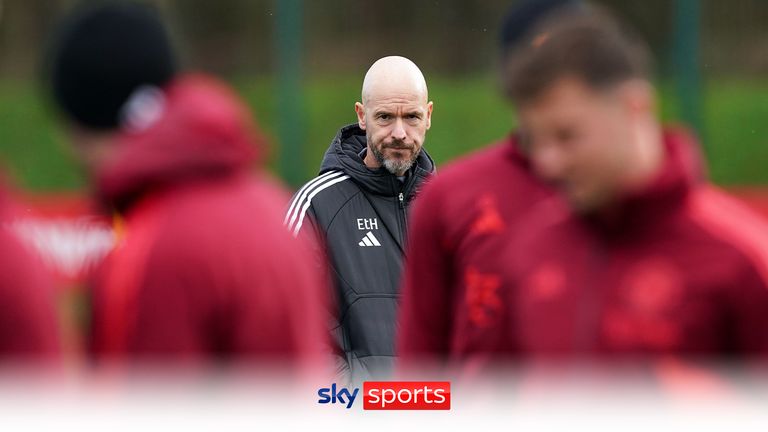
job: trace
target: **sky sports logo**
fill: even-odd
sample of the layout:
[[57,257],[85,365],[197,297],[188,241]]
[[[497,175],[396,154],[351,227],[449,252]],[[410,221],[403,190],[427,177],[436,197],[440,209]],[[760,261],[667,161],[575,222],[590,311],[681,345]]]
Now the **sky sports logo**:
[[[451,402],[450,382],[384,381],[365,381],[363,385],[363,410],[450,410]],[[331,387],[318,389],[318,404],[339,404],[348,409],[352,408],[360,392],[359,388],[350,389],[345,387],[339,387],[334,383]]]

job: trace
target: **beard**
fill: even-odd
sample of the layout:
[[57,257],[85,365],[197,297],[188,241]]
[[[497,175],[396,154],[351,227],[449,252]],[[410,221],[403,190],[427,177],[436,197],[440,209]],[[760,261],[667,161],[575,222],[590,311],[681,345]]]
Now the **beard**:
[[[371,146],[372,153],[381,166],[382,166],[389,172],[394,175],[402,175],[412,167],[418,157],[421,150],[420,148],[414,152],[410,158],[387,158],[380,149],[386,148],[383,144],[381,147]],[[396,142],[390,146],[397,148],[406,148],[402,144]]]

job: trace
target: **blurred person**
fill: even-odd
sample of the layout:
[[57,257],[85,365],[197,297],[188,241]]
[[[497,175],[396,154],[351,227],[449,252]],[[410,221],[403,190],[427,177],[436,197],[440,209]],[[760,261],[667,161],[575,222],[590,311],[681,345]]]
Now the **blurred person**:
[[506,86],[519,114],[522,146],[537,177],[555,187],[564,199],[550,199],[534,206],[510,235],[504,256],[515,278],[502,295],[503,313],[492,325],[499,336],[499,350],[517,359],[580,362],[626,361],[655,368],[670,359],[689,361],[735,361],[737,366],[768,360],[768,224],[706,180],[696,141],[683,130],[662,127],[655,112],[655,92],[649,79],[650,59],[644,43],[623,30],[613,18],[603,13],[586,16],[562,15],[545,24],[510,58]]
[[0,189],[0,258],[0,335],[0,367],[54,366],[60,357],[60,334],[53,281],[37,257],[24,246],[7,224],[14,219],[13,203],[5,190]]
[[325,245],[323,252],[333,270],[335,307],[332,332],[337,342],[338,369],[341,376],[356,383],[370,377],[386,377],[390,372],[395,354],[394,345],[395,324],[403,255],[406,245],[407,212],[420,186],[435,170],[434,163],[423,148],[426,133],[430,127],[433,104],[428,98],[427,84],[419,68],[410,60],[395,55],[378,59],[365,74],[360,101],[355,104],[358,123],[341,128],[323,158],[318,177],[309,182],[295,194],[285,218],[286,225],[295,236],[305,233]]
[[[460,363],[467,362],[467,357],[497,350],[499,345],[492,327],[502,308],[501,292],[511,277],[508,263],[500,254],[507,244],[507,233],[518,227],[520,218],[536,203],[552,194],[551,190],[533,175],[527,157],[520,147],[517,131],[512,131],[506,138],[449,164],[423,188],[409,224],[409,246],[403,284],[403,295],[398,334],[399,369],[419,369],[430,370],[449,361]],[[556,11],[565,10],[586,14],[588,10],[580,0],[529,0],[513,4],[503,20],[500,31],[500,64],[512,55],[516,47],[538,23]]]
[[79,8],[64,20],[58,30],[49,62],[52,97],[63,115],[75,150],[89,172],[99,200],[116,214],[117,245],[93,279],[91,312],[92,348],[98,364],[138,366],[212,366],[221,363],[251,367],[258,361],[290,371],[312,369],[327,335],[321,331],[320,276],[311,264],[309,248],[292,240],[281,226],[281,216],[289,197],[257,165],[264,144],[243,103],[223,84],[206,76],[179,73],[169,38],[158,15],[151,8],[127,2],[111,2]]

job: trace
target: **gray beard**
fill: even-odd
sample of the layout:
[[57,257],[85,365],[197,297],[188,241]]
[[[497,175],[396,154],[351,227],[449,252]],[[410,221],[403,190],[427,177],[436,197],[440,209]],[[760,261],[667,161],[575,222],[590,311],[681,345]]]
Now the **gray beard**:
[[389,172],[397,176],[403,175],[412,167],[418,156],[421,150],[421,149],[415,153],[412,159],[404,160],[406,159],[388,159],[376,148],[371,148],[372,153],[380,165],[384,167]]

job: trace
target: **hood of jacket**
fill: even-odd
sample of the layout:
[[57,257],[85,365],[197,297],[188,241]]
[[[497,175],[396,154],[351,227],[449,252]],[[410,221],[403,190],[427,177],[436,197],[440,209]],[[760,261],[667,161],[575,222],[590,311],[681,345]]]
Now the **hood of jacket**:
[[252,169],[264,142],[251,119],[249,111],[236,95],[224,85],[213,79],[202,75],[181,76],[163,89],[161,109],[155,120],[147,127],[138,131],[126,131],[121,133],[113,145],[117,146],[114,156],[99,168],[96,177],[97,192],[102,202],[120,209],[128,207],[138,198],[153,190],[181,183],[231,175]]
[[683,207],[691,191],[698,186],[706,183],[706,168],[702,158],[700,148],[694,137],[684,128],[668,128],[663,131],[662,142],[665,154],[664,161],[655,176],[649,183],[635,190],[627,191],[615,204],[587,216],[587,220],[591,226],[607,236],[614,236],[620,233],[640,231],[657,223],[662,216]]
[[[375,194],[389,196],[396,196],[402,192],[403,186],[397,177],[382,167],[371,169],[365,165],[360,155],[363,150],[367,148],[367,140],[365,131],[359,128],[357,124],[342,127],[332,141],[330,146],[326,152],[322,162],[319,174],[335,170],[339,170],[350,176],[358,185],[369,192]],[[435,173],[435,163],[423,147],[410,171],[410,177],[407,183],[417,185]]]

